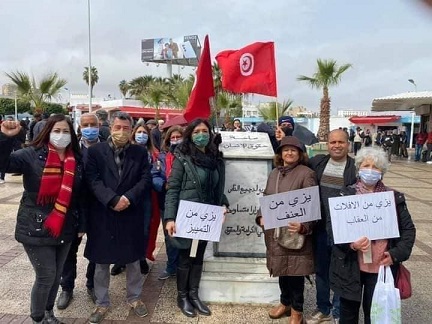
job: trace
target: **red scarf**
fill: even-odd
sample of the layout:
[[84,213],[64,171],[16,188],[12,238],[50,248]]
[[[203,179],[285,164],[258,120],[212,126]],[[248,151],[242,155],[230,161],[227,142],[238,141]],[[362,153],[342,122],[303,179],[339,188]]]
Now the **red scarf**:
[[43,172],[37,200],[37,204],[44,205],[54,203],[54,208],[47,217],[44,223],[44,227],[49,231],[52,236],[56,238],[60,236],[64,223],[66,214],[71,200],[75,168],[76,163],[72,149],[66,151],[64,162],[64,169],[62,172],[62,162],[55,148],[49,144],[48,147],[48,155]]

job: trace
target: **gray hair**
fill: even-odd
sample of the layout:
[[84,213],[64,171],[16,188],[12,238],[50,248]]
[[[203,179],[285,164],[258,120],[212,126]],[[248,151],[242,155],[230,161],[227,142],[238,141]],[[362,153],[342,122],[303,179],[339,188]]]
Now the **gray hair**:
[[363,162],[363,161],[368,159],[372,160],[377,168],[381,170],[383,174],[387,172],[389,166],[387,153],[382,149],[380,148],[370,147],[366,147],[359,150],[355,158],[355,165],[358,172],[360,166]]
[[97,115],[94,113],[85,113],[81,115],[80,120],[80,126],[82,123],[82,118],[85,117],[91,116],[95,118],[97,123],[99,123],[99,119]]
[[131,116],[127,113],[119,111],[117,111],[111,115],[110,124],[113,125],[116,118],[122,120],[127,120],[129,121],[131,126],[133,126],[133,120]]

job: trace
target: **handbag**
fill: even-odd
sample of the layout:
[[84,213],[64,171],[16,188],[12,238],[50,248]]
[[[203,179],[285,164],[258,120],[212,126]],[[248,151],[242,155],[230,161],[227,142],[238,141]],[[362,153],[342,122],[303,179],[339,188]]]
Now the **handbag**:
[[[288,227],[279,227],[281,228],[276,228],[274,232],[274,238],[280,246],[281,246],[287,249],[298,250],[302,248],[304,244],[305,240],[305,236],[301,234],[297,233],[293,233],[289,232]],[[279,172],[277,177],[275,193],[278,193],[278,186],[279,182],[280,172]]]
[[399,290],[395,288],[393,276],[389,266],[380,266],[378,274],[377,283],[376,283],[372,299],[370,315],[371,321],[372,324],[401,324],[401,302]]
[[396,278],[395,287],[399,289],[401,299],[407,299],[411,297],[412,293],[411,278],[410,271],[402,264],[400,264],[397,273]]

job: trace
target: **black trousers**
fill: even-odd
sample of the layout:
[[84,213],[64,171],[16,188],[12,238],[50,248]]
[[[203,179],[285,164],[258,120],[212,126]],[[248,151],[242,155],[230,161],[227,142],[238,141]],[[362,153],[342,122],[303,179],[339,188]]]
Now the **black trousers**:
[[[71,247],[67,256],[62,272],[60,284],[63,291],[73,292],[75,285],[75,281],[77,274],[77,255],[80,243],[81,243],[82,239],[77,236],[71,243]],[[95,263],[89,262],[86,275],[87,278],[86,287],[92,289],[94,288],[94,283]]]
[[305,280],[304,276],[279,276],[279,286],[281,291],[280,300],[281,304],[287,306],[291,305],[293,309],[299,312],[303,312],[304,296],[304,288]]
[[[364,323],[369,324],[371,323],[370,315],[371,305],[373,294],[377,280],[378,275],[375,273],[371,273],[361,272],[361,283],[363,290],[363,301]],[[340,324],[354,324],[358,323],[359,319],[359,310],[362,302],[349,300],[341,297],[340,300]]]
[[193,258],[189,257],[191,248],[187,249],[179,249],[179,254],[178,267],[183,269],[188,268],[193,265],[202,265],[205,251],[207,245],[207,241],[204,241],[200,240],[198,244],[197,252],[195,258]]

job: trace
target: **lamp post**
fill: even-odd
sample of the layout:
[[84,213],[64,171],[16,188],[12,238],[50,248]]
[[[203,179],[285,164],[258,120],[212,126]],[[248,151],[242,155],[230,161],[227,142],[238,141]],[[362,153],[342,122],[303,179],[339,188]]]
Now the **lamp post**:
[[409,82],[414,85],[415,89],[415,92],[417,92],[417,86],[414,80],[412,79],[408,79],[408,83]]
[[92,70],[91,57],[91,18],[90,20],[91,15],[90,4],[90,0],[88,0],[88,47],[89,53],[88,51],[89,58],[88,77],[88,82],[89,90],[88,88],[89,94],[89,113],[93,112],[92,111],[92,85],[91,87],[92,81],[91,74]]
[[410,144],[409,148],[412,149],[413,147],[413,142],[414,130],[414,126],[415,116],[416,114],[414,109],[412,112],[411,110],[411,122],[410,139]]

